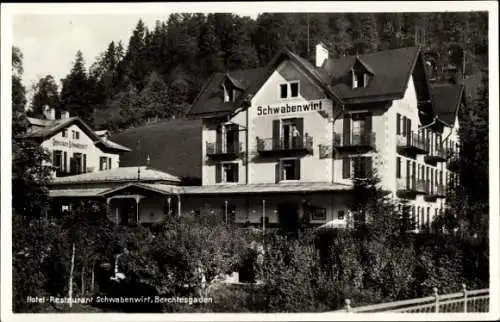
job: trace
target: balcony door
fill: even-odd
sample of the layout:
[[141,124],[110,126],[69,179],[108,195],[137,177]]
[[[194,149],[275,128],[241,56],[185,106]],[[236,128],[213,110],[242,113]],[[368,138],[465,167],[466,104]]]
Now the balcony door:
[[239,151],[239,136],[238,125],[234,124],[224,124],[217,128],[216,139],[216,153],[233,153]]
[[370,138],[372,130],[372,112],[357,112],[344,115],[343,133],[343,137],[344,145],[361,145],[370,143]]
[[290,119],[275,120],[273,123],[273,140],[275,146],[281,146],[282,149],[287,150],[298,148],[301,148],[303,140],[302,139],[304,134],[303,131],[303,118],[288,118]]

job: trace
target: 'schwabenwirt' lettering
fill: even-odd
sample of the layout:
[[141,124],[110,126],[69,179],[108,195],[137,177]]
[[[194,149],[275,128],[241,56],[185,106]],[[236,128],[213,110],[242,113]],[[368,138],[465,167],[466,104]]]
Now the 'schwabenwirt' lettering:
[[321,111],[323,108],[321,99],[320,101],[316,101],[303,104],[294,105],[286,104],[287,105],[273,106],[268,105],[266,106],[257,106],[257,116],[283,114],[300,112],[317,111]]

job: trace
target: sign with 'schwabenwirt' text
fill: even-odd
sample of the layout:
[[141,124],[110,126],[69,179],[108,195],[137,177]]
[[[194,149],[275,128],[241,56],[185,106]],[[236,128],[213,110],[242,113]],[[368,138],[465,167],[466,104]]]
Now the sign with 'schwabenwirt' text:
[[313,101],[299,103],[289,103],[276,105],[258,106],[257,109],[257,116],[279,115],[292,113],[315,112],[323,111],[324,108],[322,100],[317,100]]
[[85,144],[76,143],[69,141],[61,141],[54,139],[53,140],[53,146],[61,146],[73,148],[83,149],[87,149],[87,145]]

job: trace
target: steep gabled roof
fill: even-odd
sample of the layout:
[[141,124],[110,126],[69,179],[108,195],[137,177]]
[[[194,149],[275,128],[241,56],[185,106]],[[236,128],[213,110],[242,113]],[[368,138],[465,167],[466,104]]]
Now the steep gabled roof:
[[281,49],[268,64],[264,71],[260,76],[257,81],[252,84],[240,97],[235,104],[237,109],[247,107],[245,103],[252,97],[254,96],[284,59],[288,59],[292,61],[320,86],[330,98],[340,103],[341,102],[339,98],[331,89],[328,85],[329,83],[328,75],[319,69],[318,69],[307,60],[297,55],[288,49],[286,48]]
[[[411,76],[419,55],[419,50],[417,46],[383,51],[363,55],[355,56],[348,56],[337,59],[329,59],[324,63],[322,67],[331,78],[332,90],[341,98],[344,103],[356,103],[366,101],[372,101],[377,98],[385,100],[396,99],[402,98],[406,90],[410,76]],[[366,87],[352,88],[352,80],[350,74],[350,70],[357,61],[374,74],[374,76]]]
[[440,121],[444,123],[448,126],[453,127],[458,114],[459,107],[463,100],[464,86],[461,84],[433,84],[430,88],[434,105],[434,111]]
[[[328,85],[329,85],[328,75],[321,70],[312,65],[310,62],[294,53],[286,48],[284,48],[276,54],[266,67],[253,69],[233,71],[226,73],[217,73],[213,74],[202,89],[199,95],[193,104],[191,109],[188,114],[190,116],[202,117],[205,115],[209,116],[218,115],[228,115],[237,110],[257,92],[271,75],[280,63],[285,59],[289,59],[295,63],[309,76],[333,99],[340,102]],[[224,102],[221,90],[221,85],[227,74],[232,80],[241,85],[244,89],[243,93],[237,98],[235,102]]]
[[33,131],[25,134],[23,138],[40,139],[47,139],[58,133],[62,130],[72,125],[76,124],[83,130],[85,134],[89,136],[96,146],[109,150],[124,152],[132,151],[130,149],[107,139],[102,138],[94,131],[82,120],[78,117],[71,117],[66,119],[52,120],[46,120],[28,117],[28,121],[33,125],[40,127]]

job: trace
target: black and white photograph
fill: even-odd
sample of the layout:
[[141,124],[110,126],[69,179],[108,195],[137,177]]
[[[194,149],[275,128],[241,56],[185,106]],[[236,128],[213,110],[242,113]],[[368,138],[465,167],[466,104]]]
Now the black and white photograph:
[[499,300],[498,106],[498,3],[493,1],[409,2],[351,2],[122,3],[2,4],[1,198],[2,320],[68,319],[78,312],[78,318],[102,320],[252,320],[425,319],[499,319],[500,310],[492,304]]

